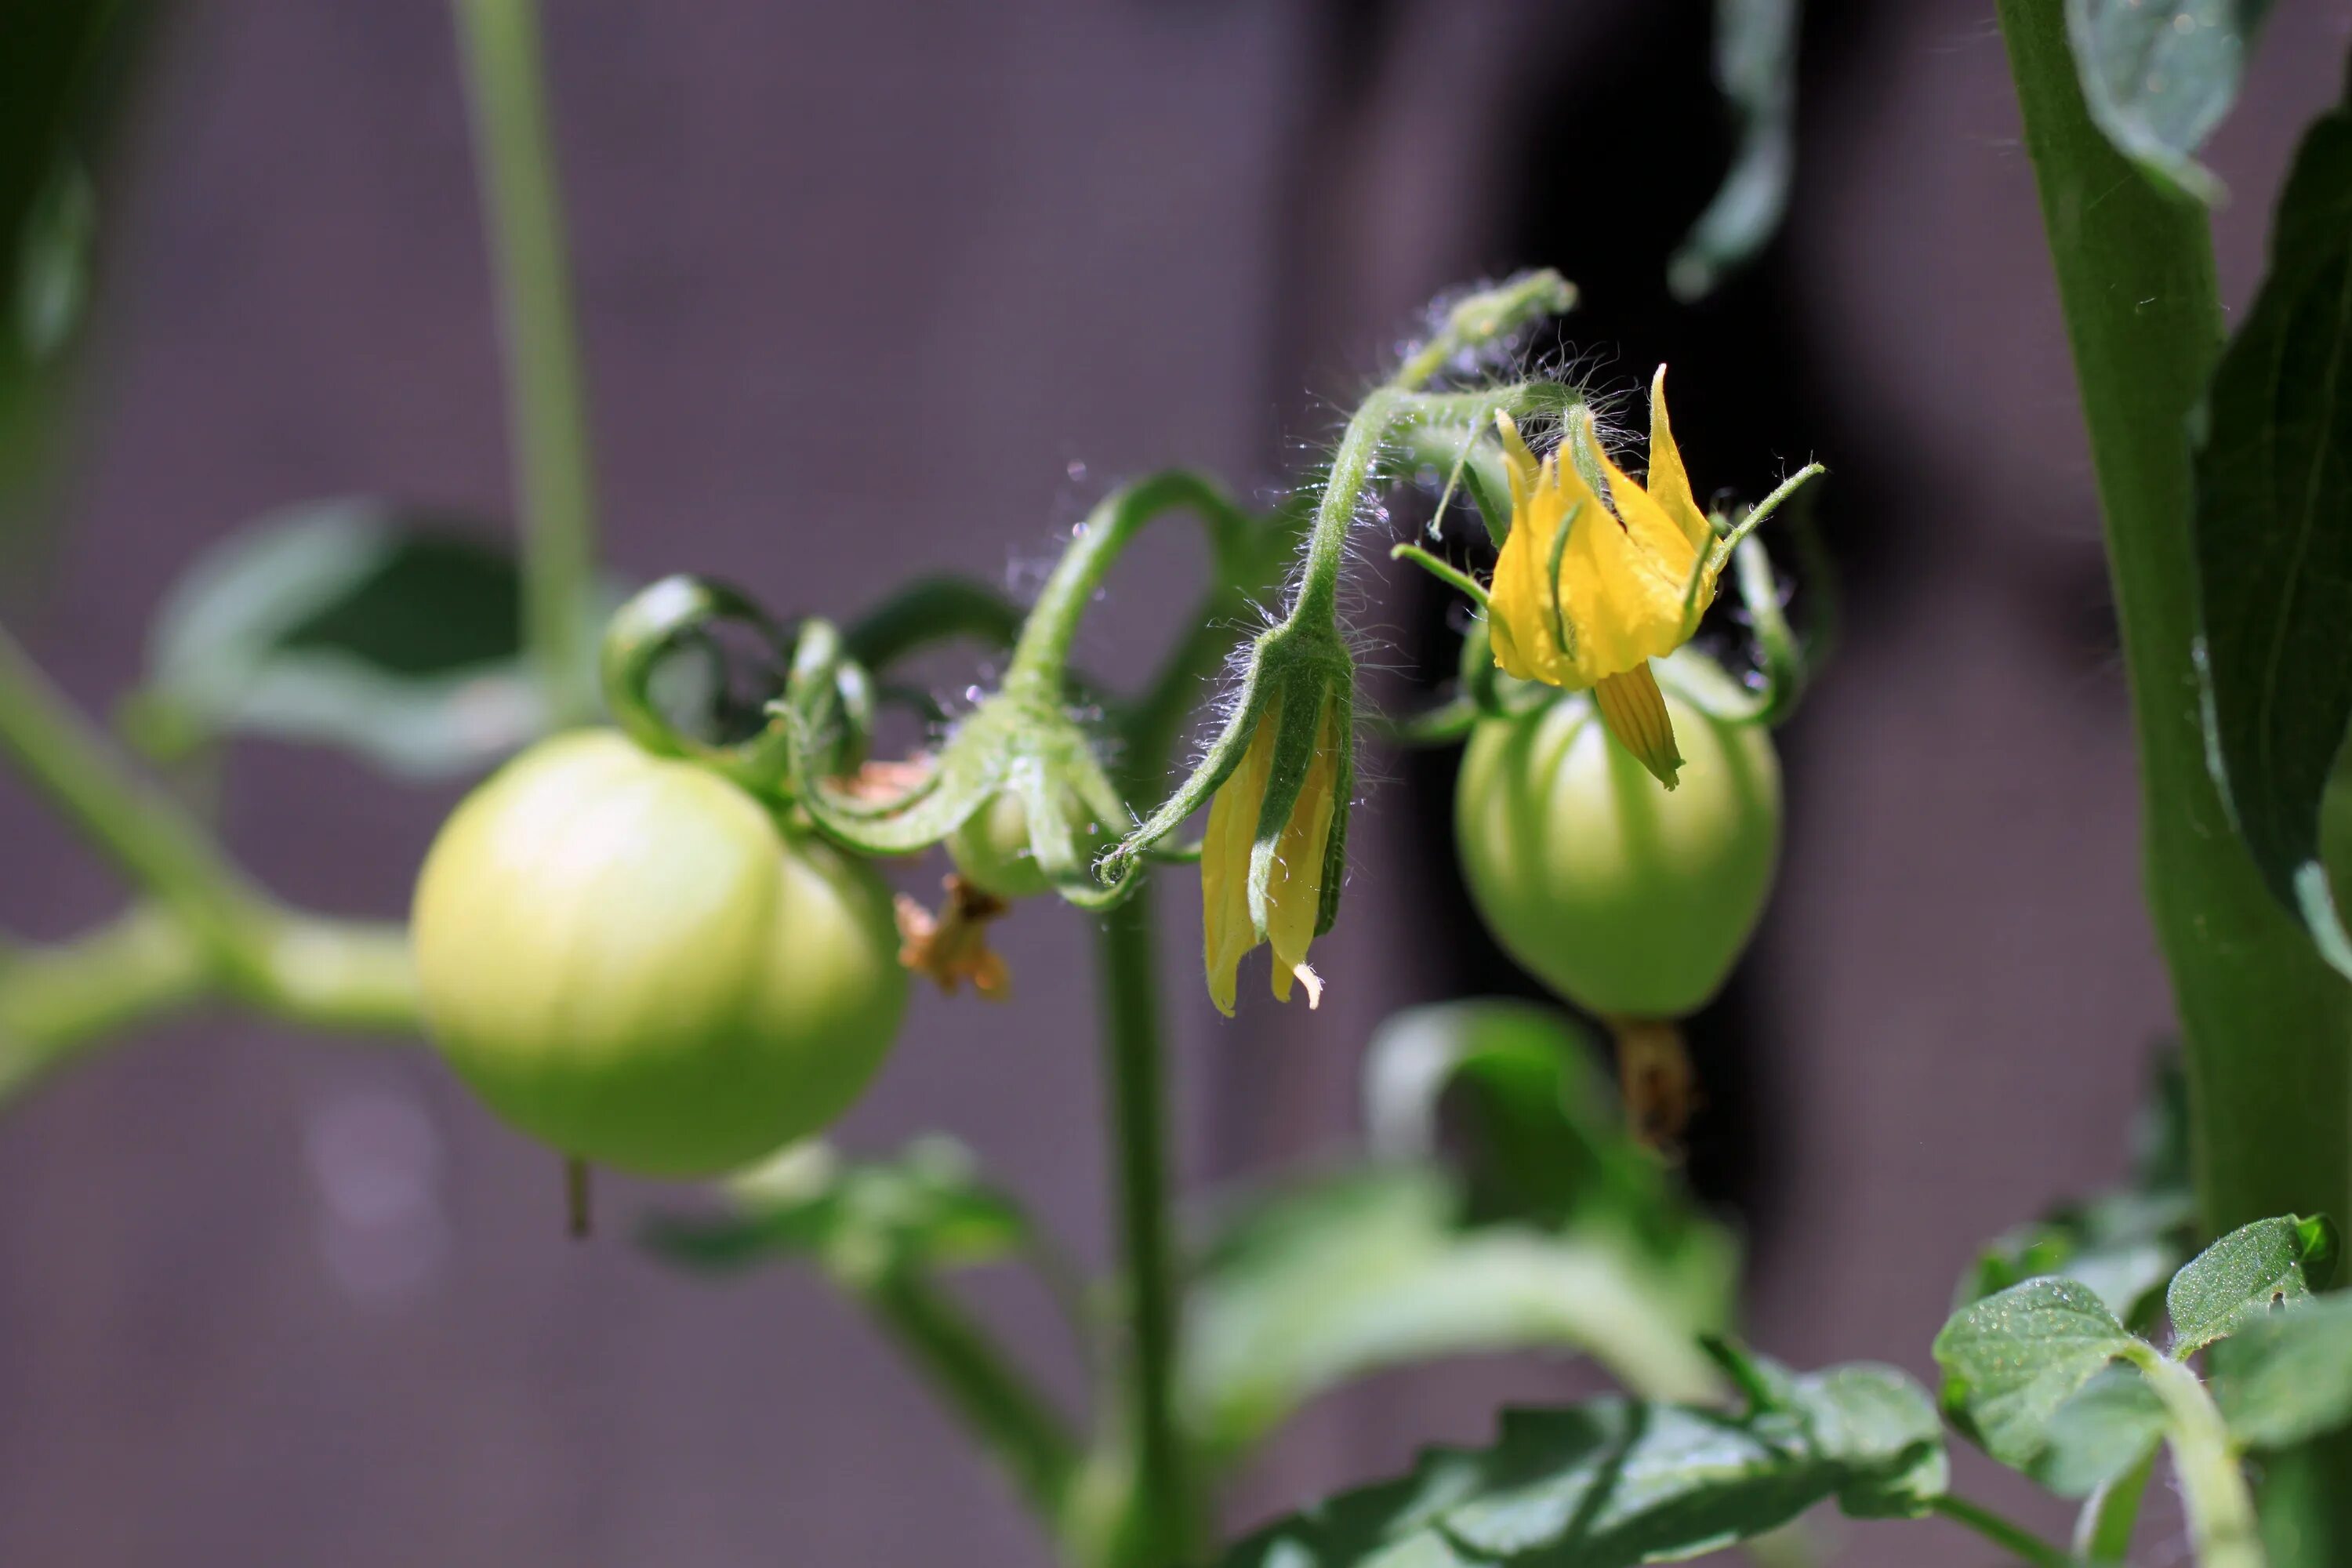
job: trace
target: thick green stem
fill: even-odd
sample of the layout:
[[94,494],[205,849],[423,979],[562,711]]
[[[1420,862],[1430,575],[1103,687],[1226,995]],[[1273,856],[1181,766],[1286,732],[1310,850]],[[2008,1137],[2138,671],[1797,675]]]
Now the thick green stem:
[[581,353],[577,344],[535,0],[455,0],[477,143],[485,217],[493,253],[506,349],[508,395],[523,535],[525,635],[554,726],[583,722],[596,712],[590,626],[597,547],[595,509]]
[[2194,487],[2188,425],[2224,334],[2204,210],[2160,191],[2107,143],[2084,109],[2059,0],[2000,0],[2000,7],[2076,367],[2100,497],[2142,764],[2148,898],[2183,1020],[2203,1226],[2210,1233],[2279,1213],[2352,1213],[2352,990],[2317,958],[2307,936],[2274,901],[2231,825],[2208,770],[2192,653],[2197,637],[2192,522]]
[[1099,967],[1107,1085],[1118,1167],[1120,1241],[1129,1330],[1127,1415],[1136,1477],[1132,1527],[1127,1534],[1138,1568],[1192,1563],[1199,1556],[1204,1534],[1176,1404],[1177,1348],[1181,1296],[1172,1223],[1163,1087],[1164,1070],[1152,889],[1148,881],[1106,916],[1099,932]]
[[1947,1493],[1935,1499],[1931,1506],[1938,1515],[1971,1530],[2035,1568],[2073,1568],[2074,1559],[2065,1551],[1982,1506]]
[[[2352,1211],[2352,988],[2320,962],[2306,935],[2273,900],[2231,826],[2208,770],[2198,700],[2192,462],[2188,426],[2224,334],[2204,209],[2158,189],[2106,142],[2084,110],[2059,0],[2000,0],[2000,10],[2072,346],[2098,484],[2142,766],[2148,901],[2172,979],[2184,1038],[2200,1220],[2210,1235],[2273,1214]],[[2307,1543],[2312,1563],[2342,1563],[2352,1553],[2352,1450],[2323,1449],[2280,1458],[2264,1490],[2275,1537]]]
[[1063,1418],[1040,1399],[961,1308],[921,1275],[895,1270],[874,1280],[843,1282],[869,1310],[991,1455],[1003,1466],[1027,1503],[1057,1535],[1067,1525],[1072,1489],[1079,1468],[1079,1449]]

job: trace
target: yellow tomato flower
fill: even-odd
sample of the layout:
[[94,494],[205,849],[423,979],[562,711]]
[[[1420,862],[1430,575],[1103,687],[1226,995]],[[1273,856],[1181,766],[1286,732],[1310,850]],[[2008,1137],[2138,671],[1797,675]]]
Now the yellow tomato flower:
[[1240,763],[1213,796],[1201,860],[1206,975],[1213,1000],[1223,1015],[1234,1016],[1239,960],[1265,940],[1273,949],[1272,988],[1276,1000],[1289,1001],[1294,979],[1306,989],[1310,1009],[1318,1005],[1323,983],[1305,959],[1322,916],[1327,864],[1344,763],[1341,705],[1326,698],[1313,750],[1297,796],[1279,831],[1265,892],[1263,927],[1253,916],[1249,889],[1253,854],[1276,758],[1282,698],[1276,695],[1260,718]]
[[1634,481],[1612,462],[1597,439],[1589,410],[1572,409],[1562,450],[1538,462],[1507,416],[1497,415],[1511,491],[1512,522],[1493,576],[1488,619],[1496,662],[1508,675],[1570,689],[1591,689],[1610,732],[1670,789],[1681,763],[1664,700],[1648,664],[1685,642],[1715,594],[1714,531],[1695,499],[1668,422],[1662,365],[1652,385],[1647,485]]

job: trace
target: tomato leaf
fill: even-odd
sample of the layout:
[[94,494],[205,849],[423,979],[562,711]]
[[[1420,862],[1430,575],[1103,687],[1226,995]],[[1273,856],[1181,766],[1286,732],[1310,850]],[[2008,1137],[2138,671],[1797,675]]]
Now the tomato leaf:
[[2054,1411],[2044,1432],[2044,1445],[2028,1472],[2051,1490],[2066,1497],[2085,1497],[2130,1470],[2146,1459],[2166,1434],[2167,1413],[2153,1389],[2137,1368],[2112,1363],[2095,1373]]
[[1669,1265],[1621,1229],[1599,1226],[1559,1231],[1517,1223],[1463,1226],[1460,1194],[1445,1173],[1428,1165],[1359,1168],[1257,1199],[1227,1224],[1199,1262],[1188,1299],[1182,1365],[1186,1415],[1201,1443],[1220,1458],[1236,1457],[1318,1393],[1377,1369],[1452,1355],[1511,1349],[1556,1348],[1590,1352],[1630,1383],[1667,1393],[1696,1395],[1717,1385],[1696,1338],[1727,1321],[1736,1266],[1728,1239],[1712,1232]]
[[1996,1459],[2032,1474],[2043,1467],[2053,1443],[2052,1426],[2062,1406],[2135,1341],[2095,1293],[2079,1281],[2059,1279],[2032,1279],[1965,1307],[1952,1316],[1936,1340],[1933,1352],[1945,1375],[1942,1402],[1948,1416]]
[[2352,114],[2340,110],[2315,122],[2297,153],[2273,225],[2270,270],[2244,322],[2223,353],[2209,392],[2196,458],[2196,542],[2201,631],[2198,656],[2209,757],[2237,829],[2274,894],[2303,920],[2327,961],[2352,975],[2352,948],[2320,857],[2322,801],[2352,718],[2352,660],[2344,656],[2344,627],[2352,622]]
[[2313,1291],[2306,1273],[2333,1264],[2337,1240],[2334,1225],[2324,1217],[2307,1219],[2286,1216],[2254,1222],[2222,1237],[2179,1270],[2167,1291],[2167,1308],[2173,1328],[2172,1355],[2180,1359],[2237,1331],[2279,1306],[2307,1298]]
[[1624,1132],[1614,1092],[1591,1039],[1558,1009],[1520,1001],[1476,1000],[1411,1008],[1384,1021],[1367,1046],[1362,1082],[1367,1141],[1376,1160],[1400,1162],[1446,1160],[1462,1167],[1473,1218],[1525,1218],[1549,1225],[1573,1224],[1580,1215],[1607,1213],[1630,1225],[1664,1254],[1675,1250],[1696,1215],[1664,1165]]
[[1483,1449],[1430,1449],[1405,1478],[1343,1494],[1255,1533],[1226,1555],[1224,1568],[1466,1568],[1472,1564],[1575,1564],[1577,1568],[1614,1568],[1692,1558],[1776,1529],[1831,1497],[1857,1517],[1919,1514],[1946,1488],[1946,1458],[1933,1407],[1917,1385],[1892,1368],[1856,1364],[1789,1380],[1791,1405],[1736,1414],[1696,1406],[1607,1398],[1564,1409],[1506,1411],[1496,1444]]
[[2192,156],[2230,110],[2238,93],[2245,61],[2271,0],[2066,0],[2068,33],[2087,109],[2112,145],[2160,181],[2210,204],[2221,195],[2219,181]]
[[1716,0],[1714,75],[1737,124],[1737,151],[1721,185],[1669,263],[1669,287],[1685,302],[1702,298],[1761,250],[1778,230],[1785,213],[1794,169],[1797,58],[1801,17],[1800,0]]
[[2234,1436],[2252,1449],[2276,1449],[2294,1446],[2352,1425],[2352,1295],[2312,1299],[2242,1323],[2236,1335],[2215,1350],[2212,1384],[2215,1398]]
[[[105,150],[128,94],[123,90],[156,8],[122,0],[89,0],[82,4],[14,7],[7,13],[7,47],[0,51],[0,500],[12,503],[47,474],[70,350],[87,306],[96,210],[88,169]],[[0,510],[0,546],[24,512],[13,504]]]
[[672,1263],[705,1272],[732,1272],[778,1258],[805,1258],[860,1279],[901,1269],[971,1267],[1005,1258],[1029,1247],[1034,1231],[1015,1199],[980,1180],[970,1153],[951,1140],[935,1137],[918,1141],[893,1161],[844,1161],[823,1142],[796,1145],[776,1158],[723,1184],[723,1206],[717,1214],[657,1216],[644,1231],[645,1245]]
[[452,519],[365,499],[314,503],[265,519],[211,549],[190,567],[162,605],[151,638],[148,681],[126,711],[135,739],[164,754],[215,734],[238,733],[344,748],[398,775],[440,777],[482,768],[541,734],[544,710],[520,651],[520,579],[512,556]]

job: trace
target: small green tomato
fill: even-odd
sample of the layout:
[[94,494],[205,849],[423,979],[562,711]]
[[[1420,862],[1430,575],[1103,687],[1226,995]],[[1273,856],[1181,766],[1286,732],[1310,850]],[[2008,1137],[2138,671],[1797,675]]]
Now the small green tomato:
[[[979,889],[1008,901],[1043,895],[1054,885],[1034,853],[1028,810],[1021,795],[1013,789],[997,790],[945,840],[945,847],[960,875]],[[1070,824],[1078,866],[1087,865],[1115,841],[1115,835],[1106,835],[1076,794],[1066,792],[1062,800],[1064,817]]]
[[[1668,792],[1607,733],[1587,693],[1568,693],[1523,716],[1483,720],[1467,746],[1459,778],[1455,825],[1458,856],[1474,903],[1496,940],[1516,961],[1580,1008],[1612,1019],[1673,1019],[1697,1010],[1721,987],[1754,930],[1773,878],[1780,834],[1780,781],[1774,748],[1761,727],[1725,722],[1696,709],[1667,683],[1666,704],[1685,759],[1678,788]],[[1685,679],[1726,679],[1701,667]]]
[[1050,884],[1032,852],[1026,808],[1018,795],[1009,789],[995,792],[946,839],[946,847],[960,874],[975,887],[1000,899],[1013,900],[1043,894]]
[[457,806],[427,855],[416,893],[413,932],[425,1011],[432,1034],[456,1071],[504,1119],[578,1158],[657,1176],[705,1175],[736,1168],[833,1121],[859,1095],[891,1047],[906,998],[887,891],[870,868],[820,842],[785,830],[737,786],[692,763],[654,757],[614,731],[584,731],[546,740],[517,758]]

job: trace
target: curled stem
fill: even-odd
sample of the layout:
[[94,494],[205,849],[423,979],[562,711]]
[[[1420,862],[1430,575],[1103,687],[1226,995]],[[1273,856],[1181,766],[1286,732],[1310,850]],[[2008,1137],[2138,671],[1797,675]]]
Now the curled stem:
[[1058,702],[1076,628],[1115,562],[1143,527],[1162,514],[1181,509],[1197,513],[1208,531],[1216,574],[1222,577],[1241,560],[1253,531],[1253,519],[1215,484],[1189,470],[1167,470],[1111,491],[1088,515],[1049,576],[1016,642],[1003,689]]
[[943,576],[917,580],[873,608],[843,632],[843,648],[850,659],[877,673],[925,647],[966,637],[993,647],[1009,648],[1019,636],[1024,619],[1021,610],[1003,595],[968,579]]

